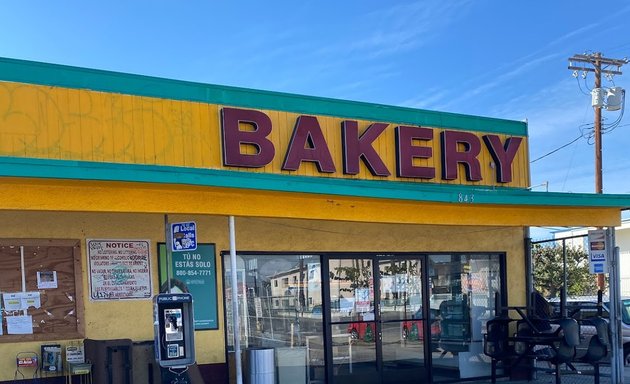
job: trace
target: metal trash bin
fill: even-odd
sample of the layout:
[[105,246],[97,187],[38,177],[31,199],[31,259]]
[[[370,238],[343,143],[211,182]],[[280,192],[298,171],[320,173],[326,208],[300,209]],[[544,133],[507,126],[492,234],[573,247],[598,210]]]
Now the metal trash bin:
[[275,354],[273,348],[250,348],[246,350],[246,376],[248,379],[248,384],[275,384]]

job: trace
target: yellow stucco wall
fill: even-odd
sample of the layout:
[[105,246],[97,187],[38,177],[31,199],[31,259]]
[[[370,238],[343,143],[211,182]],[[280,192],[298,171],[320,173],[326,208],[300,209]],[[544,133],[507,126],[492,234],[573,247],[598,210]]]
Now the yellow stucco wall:
[[[524,304],[524,291],[523,230],[519,227],[498,227],[438,226],[395,224],[371,224],[354,222],[236,217],[237,249],[243,251],[344,251],[387,252],[474,251],[507,252],[509,302],[513,305]],[[0,227],[0,238],[65,238],[80,239],[82,248],[82,269],[86,270],[85,238],[126,239],[151,239],[151,263],[154,291],[157,286],[157,243],[164,240],[164,216],[159,214],[0,211],[0,221],[13,224]],[[130,338],[136,341],[151,340],[153,336],[151,300],[139,300],[115,302],[89,302],[87,275],[83,272],[86,337],[96,339]],[[222,292],[223,281],[218,277],[219,330],[196,332],[197,359],[199,363],[222,363],[225,359]],[[226,216],[170,215],[170,221],[196,220],[200,242],[216,243],[217,252],[229,250],[228,221]],[[38,350],[42,342],[0,343],[0,381],[12,379],[15,368],[15,355],[22,350]],[[221,272],[221,259],[217,253],[217,268]]]

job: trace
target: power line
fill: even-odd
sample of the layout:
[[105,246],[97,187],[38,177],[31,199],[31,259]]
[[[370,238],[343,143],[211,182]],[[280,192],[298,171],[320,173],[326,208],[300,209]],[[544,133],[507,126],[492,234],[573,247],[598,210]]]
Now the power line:
[[574,143],[578,140],[584,136],[582,135],[581,135],[576,138],[572,140],[572,141],[557,148],[535,159],[529,162],[532,163],[533,163],[546,157],[570,145]]
[[[573,76],[575,77],[579,88],[582,94],[589,96],[590,96],[590,94],[589,92],[585,92],[582,88],[580,81],[579,76]],[[588,87],[587,88],[588,90]]]
[[618,52],[626,50],[622,48],[624,48],[630,46],[630,42],[626,42],[628,43],[624,43],[611,48],[607,48],[606,51],[610,53],[611,51],[614,52]]
[[[569,142],[539,157],[529,162],[533,163],[546,157],[574,143],[581,138],[586,138],[589,145],[593,145],[592,139],[594,138],[593,123],[581,124],[580,128],[581,135]],[[615,128],[630,126],[630,123],[626,124],[619,124],[622,118],[619,118],[614,122],[602,129],[603,134],[612,132]]]

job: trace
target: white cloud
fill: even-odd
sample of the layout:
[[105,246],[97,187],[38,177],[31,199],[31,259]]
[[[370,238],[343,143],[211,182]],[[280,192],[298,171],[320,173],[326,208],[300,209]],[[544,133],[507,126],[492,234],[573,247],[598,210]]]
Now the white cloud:
[[429,1],[418,1],[391,6],[387,6],[383,8],[365,15],[366,21],[366,31],[374,31],[369,33],[363,38],[353,43],[351,47],[355,50],[369,52],[372,57],[388,55],[420,46],[436,38],[443,29],[451,25],[467,13],[472,2],[471,0],[444,1],[436,0]]
[[[492,81],[485,82],[481,85],[465,92],[459,97],[452,98],[447,102],[442,105],[440,109],[444,109],[449,110],[465,101],[476,97],[483,94],[488,93],[492,90],[503,86],[510,80],[523,75],[525,72],[535,70],[541,64],[558,58],[561,54],[555,53],[539,57],[533,60],[530,60],[523,63],[506,72],[494,77]],[[499,92],[494,93],[499,94]]]
[[412,108],[428,109],[433,108],[434,105],[440,102],[451,95],[451,91],[444,88],[439,88],[435,87],[437,88],[432,88],[426,91],[421,95],[407,100],[401,101],[400,105]]

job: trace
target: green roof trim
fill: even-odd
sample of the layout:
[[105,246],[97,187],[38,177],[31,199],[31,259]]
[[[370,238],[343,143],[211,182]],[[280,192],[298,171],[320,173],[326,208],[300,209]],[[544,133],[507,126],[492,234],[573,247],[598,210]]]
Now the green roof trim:
[[161,184],[174,184],[285,192],[415,201],[426,202],[487,205],[559,206],[573,207],[626,208],[630,207],[630,195],[538,192],[518,188],[495,188],[445,184],[440,185],[416,183],[311,177],[219,170],[164,166],[125,164],[7,157],[0,157],[0,177],[11,177],[105,181],[139,182]]
[[525,122],[391,106],[343,100],[299,95],[234,87],[214,85],[92,69],[5,58],[0,58],[0,81],[17,82],[133,95],[234,106],[245,108],[265,109],[307,114],[331,116],[393,123],[415,125],[522,136],[527,136],[527,123]]

